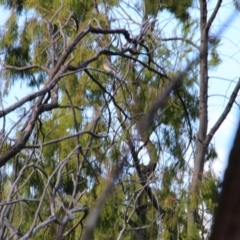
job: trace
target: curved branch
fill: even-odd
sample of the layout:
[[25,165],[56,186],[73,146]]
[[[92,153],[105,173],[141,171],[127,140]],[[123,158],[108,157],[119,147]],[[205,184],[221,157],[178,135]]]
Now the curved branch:
[[217,4],[213,12],[206,25],[206,28],[205,29],[207,33],[208,33],[211,26],[218,12],[222,2],[222,0],[218,0]]
[[208,134],[205,140],[204,141],[205,144],[208,145],[216,132],[223,122],[232,108],[233,104],[236,99],[238,93],[240,89],[240,77],[239,80],[233,91],[231,96],[223,112],[215,124],[211,129]]
[[49,83],[45,85],[43,89],[36,92],[27,96],[22,98],[21,100],[16,103],[5,109],[0,111],[0,117],[2,117],[6,115],[11,112],[20,107],[27,102],[32,100],[37,97],[39,97],[52,90],[60,79],[62,72],[65,72],[67,68],[67,66],[63,66],[61,71],[56,74],[53,78],[49,77],[47,81]]
[[32,109],[33,109],[31,114],[25,125],[20,137],[19,138],[14,144],[14,145],[7,149],[0,157],[0,167],[2,167],[7,161],[13,157],[19,152],[23,149],[31,134],[34,127],[35,123],[38,118],[40,114],[46,111],[56,108],[57,104],[42,104],[43,98],[43,96],[41,96],[36,102],[36,103]]
[[197,49],[198,51],[200,49],[198,45],[192,42],[191,40],[179,37],[174,37],[170,38],[161,38],[161,41],[167,41],[178,40],[183,41],[191,45]]
[[90,131],[80,131],[82,132],[78,132],[75,134],[70,135],[56,139],[40,144],[36,145],[28,145],[23,148],[37,148],[45,146],[50,144],[55,143],[69,139],[76,137],[80,135],[88,133],[90,135],[96,138],[106,138],[109,136],[107,135],[99,135],[94,133]]
[[9,65],[2,64],[4,65],[1,66],[5,69],[2,70],[10,70],[8,69],[18,71],[24,71],[33,69],[37,68],[42,70],[48,73],[49,73],[49,69],[43,66],[37,65],[25,66],[21,67],[17,67]]

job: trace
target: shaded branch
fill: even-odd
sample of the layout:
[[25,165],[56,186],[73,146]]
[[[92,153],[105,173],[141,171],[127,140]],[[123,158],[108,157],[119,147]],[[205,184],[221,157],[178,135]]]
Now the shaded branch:
[[142,172],[141,167],[139,163],[139,160],[137,152],[135,151],[133,143],[131,139],[129,138],[127,141],[128,145],[130,149],[131,154],[133,158],[135,167],[136,167],[137,172],[140,179],[140,182],[150,199],[153,204],[154,208],[161,214],[159,215],[164,215],[165,211],[164,210],[158,202],[157,198],[156,197],[153,193],[151,187],[150,187],[148,182],[147,181],[145,174]]
[[37,101],[28,120],[27,121],[19,139],[9,148],[0,156],[0,167],[2,167],[7,161],[13,157],[20,151],[23,149],[30,136],[35,125],[36,120],[38,119],[39,115],[45,111],[47,111],[53,109],[58,105],[54,104],[47,104],[46,106],[42,104],[43,97],[40,97]]
[[99,199],[91,211],[87,219],[87,221],[85,225],[85,231],[82,240],[87,240],[91,239],[92,231],[96,224],[97,220],[99,217],[101,211],[109,196],[112,192],[114,188],[115,184],[115,180],[117,179],[121,172],[124,164],[127,160],[125,156],[120,162],[120,164],[114,169],[110,175],[111,177],[106,187],[99,198]]
[[178,88],[180,86],[181,82],[187,73],[190,68],[191,70],[192,65],[199,59],[197,58],[196,58],[187,66],[186,70],[176,75],[173,79],[165,88],[163,92],[159,94],[155,101],[152,102],[149,109],[146,114],[140,121],[140,128],[142,132],[146,131],[153,123],[155,115],[159,109],[161,109],[168,98],[169,95],[171,91]]
[[239,226],[240,218],[240,210],[239,206],[240,196],[239,180],[240,172],[240,163],[239,159],[240,153],[240,125],[238,119],[238,127],[232,149],[229,156],[227,169],[226,169],[218,203],[215,214],[215,218],[213,223],[211,236],[209,240],[224,240],[228,239],[235,240],[240,240],[240,230]]
[[38,202],[40,201],[36,199],[26,198],[22,199],[24,198],[16,200],[10,201],[8,201],[0,203],[0,206],[3,206],[17,203],[22,202],[27,202],[25,203],[32,202]]
[[43,66],[37,65],[25,66],[21,67],[17,67],[9,65],[2,64],[3,69],[4,68],[3,70],[10,70],[21,71],[25,71],[37,68],[38,69],[40,69],[48,73],[49,73],[49,69]]

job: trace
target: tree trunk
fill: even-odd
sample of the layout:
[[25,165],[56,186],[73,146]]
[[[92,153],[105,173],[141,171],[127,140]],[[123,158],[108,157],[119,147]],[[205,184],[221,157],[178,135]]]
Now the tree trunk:
[[207,24],[207,2],[204,0],[200,0],[200,25],[201,33],[200,56],[200,85],[199,108],[199,127],[196,153],[194,161],[194,166],[192,180],[190,186],[190,190],[189,194],[190,198],[190,203],[188,211],[188,236],[190,237],[194,234],[196,234],[196,231],[194,231],[194,226],[197,221],[197,210],[198,202],[197,204],[199,182],[203,181],[202,180],[202,176],[204,167],[204,163],[205,155],[208,145],[205,141],[207,135],[208,117],[208,32],[206,28]]
[[225,174],[221,194],[220,193],[219,203],[216,212],[212,230],[212,234],[209,240],[226,240],[224,239],[239,240],[240,238],[240,230],[239,226],[240,220],[240,206],[239,208],[240,200],[240,189],[239,185],[240,165],[240,160],[239,162],[240,154],[240,125],[238,125],[238,129],[232,149],[230,153],[228,165]]

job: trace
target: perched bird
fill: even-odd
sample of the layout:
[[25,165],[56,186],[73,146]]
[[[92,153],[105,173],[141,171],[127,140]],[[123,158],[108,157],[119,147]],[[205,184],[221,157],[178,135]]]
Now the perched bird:
[[109,73],[114,74],[112,75],[117,75],[117,70],[115,66],[109,61],[107,60],[105,60],[101,63],[103,64],[103,68]]

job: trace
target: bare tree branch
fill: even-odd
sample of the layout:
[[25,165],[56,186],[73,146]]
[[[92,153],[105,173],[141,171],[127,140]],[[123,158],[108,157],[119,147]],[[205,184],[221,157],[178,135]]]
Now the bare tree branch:
[[38,65],[34,65],[21,67],[17,67],[3,64],[3,66],[2,64],[3,70],[10,70],[8,69],[12,70],[19,71],[19,72],[33,69],[40,69],[48,73],[49,73],[49,69],[43,66]]
[[209,30],[218,12],[220,8],[222,1],[223,0],[218,0],[218,1],[212,14],[209,19],[205,28],[207,33],[208,31],[209,33]]
[[179,37],[174,37],[170,38],[161,38],[161,41],[167,41],[180,40],[187,43],[191,45],[195,48],[199,50],[200,49],[198,45],[192,42],[191,40]]
[[106,138],[109,136],[104,134],[104,133],[100,135],[98,134],[96,134],[90,131],[82,131],[71,135],[69,135],[56,139],[36,145],[27,145],[23,148],[37,148],[52,144],[53,143],[55,143],[63,141],[69,139],[74,138],[81,135],[86,134],[88,134],[96,138]]
[[232,92],[231,96],[224,110],[219,118],[209,132],[204,142],[207,146],[210,142],[212,138],[223,122],[227,116],[230,111],[231,111],[233,104],[236,100],[237,95],[240,89],[240,78],[234,89]]

